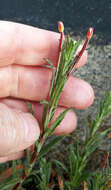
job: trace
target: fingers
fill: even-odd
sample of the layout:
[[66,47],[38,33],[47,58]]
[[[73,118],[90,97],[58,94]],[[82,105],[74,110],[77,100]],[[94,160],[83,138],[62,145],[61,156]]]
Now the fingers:
[[37,138],[39,137],[40,131],[39,126],[36,120],[31,114],[27,113],[23,113],[22,111],[18,110],[13,110],[1,103],[0,104],[0,156],[6,156],[13,153],[18,152],[24,149],[25,149],[34,143]]
[[[15,66],[2,67],[0,70],[0,81],[1,81],[0,85],[1,93],[0,91],[0,96],[1,98],[10,96],[18,98],[27,99],[35,101],[40,101],[47,98],[49,91],[50,87],[51,77],[52,74],[50,69],[39,67],[35,67],[37,68],[30,66],[27,67],[23,66],[19,66],[15,65]],[[61,96],[59,103],[59,105],[69,107],[74,107],[79,109],[83,109],[86,108],[92,104],[94,97],[94,93],[92,87],[86,82],[80,79],[78,79],[74,77],[70,77],[66,84]]]
[[[75,111],[70,110],[65,116],[63,120],[55,130],[53,134],[54,134],[58,135],[71,133],[76,128],[77,122],[77,118],[74,112]],[[43,106],[38,103],[32,103],[34,111],[35,114],[34,114],[38,121],[41,128],[41,132],[43,129],[42,122],[42,118]],[[61,113],[64,111],[65,111],[66,108],[64,107],[58,107],[56,110],[55,114],[54,115],[50,124],[51,125],[54,121],[60,114]]]
[[[57,57],[59,41],[60,35],[54,32],[48,31],[25,25],[16,23],[4,21],[0,21],[0,66],[4,66],[12,64],[29,65],[40,65],[44,64],[46,58],[50,59],[53,63],[57,63]],[[78,63],[77,67],[80,67],[84,63],[81,58],[79,63]],[[84,61],[84,58],[86,61],[87,56],[86,51],[83,56],[82,55]]]
[[[59,125],[55,130],[53,134],[59,135],[66,134],[70,133],[74,131],[77,125],[77,118],[74,112],[75,111],[69,110],[71,111],[68,111],[65,117]],[[65,111],[65,108],[64,107],[61,107],[57,108],[54,116],[50,124],[51,125],[58,116],[64,111]]]
[[44,58],[50,58],[50,60],[56,62],[57,49],[59,41],[59,34],[52,32],[25,25],[11,22],[1,21],[0,24],[0,50],[1,48],[0,55],[0,65],[3,66],[15,63],[17,64],[26,65],[42,65],[44,62]]
[[13,160],[19,159],[25,157],[25,152],[24,151],[20,151],[20,152],[13,153],[9,155],[2,157],[0,157],[0,163],[2,163]]
[[[10,154],[6,156],[0,157],[0,163],[2,163],[13,160],[20,159],[26,156],[26,151],[24,150]],[[34,148],[34,144],[27,148],[28,149],[29,149],[31,153],[33,152]]]
[[[38,125],[36,131],[33,131],[33,135],[30,134],[30,132],[29,130],[28,137],[28,142],[27,140],[24,136],[24,133],[28,134],[27,133],[27,132],[28,131],[24,132],[24,128],[21,129],[21,121],[19,113],[21,114],[22,112],[23,116],[31,115],[28,113],[29,109],[26,104],[26,103],[22,102],[24,101],[18,100],[5,99],[0,101],[4,103],[7,104],[5,105],[1,103],[0,102],[0,107],[5,115],[8,111],[8,117],[5,117],[6,122],[2,117],[0,111],[0,116],[2,119],[2,123],[3,123],[1,127],[0,125],[1,130],[0,131],[0,147],[2,147],[0,151],[0,163],[6,162],[10,160],[13,160],[21,158],[25,156],[25,154],[23,150],[24,149],[28,148],[31,144],[33,144],[35,139],[37,139],[39,135],[38,132],[39,134]],[[60,124],[55,130],[53,134],[59,135],[64,134],[70,133],[76,128],[77,122],[77,118],[75,114],[71,109],[66,115],[62,122]],[[43,130],[42,121],[42,113],[43,109],[42,105],[41,105],[37,103],[32,103],[33,109],[34,109],[35,117],[38,121],[41,128],[41,132]],[[53,118],[51,124],[60,114],[60,113],[64,111],[66,109],[63,107],[59,107],[56,111]],[[31,128],[33,124],[33,121],[30,120],[31,123],[28,126]],[[29,138],[33,139],[30,142]],[[19,128],[17,130],[17,126],[18,124]],[[14,118],[13,117],[11,114],[14,114]],[[26,118],[24,116],[24,118],[26,122]],[[13,120],[15,119],[17,122],[17,123]],[[11,120],[8,121],[9,117]],[[24,115],[22,111],[26,112],[24,113]],[[8,105],[8,107],[6,106],[7,105]],[[34,134],[34,139],[33,137]],[[7,126],[8,124],[8,128]]]
[[70,77],[68,81],[66,83],[65,88],[64,88],[59,101],[59,105],[65,105],[67,107],[73,107],[79,109],[84,109],[88,107],[93,103],[94,99],[94,92],[92,88],[88,83],[83,80],[73,77]]
[[[76,128],[77,122],[77,118],[75,114],[71,109],[66,115],[64,119],[61,123],[57,128],[54,133],[55,134],[57,135],[70,133]],[[13,109],[21,110],[21,111],[26,113],[29,112],[29,109],[27,105],[24,101],[20,100],[8,99],[4,99],[0,100],[0,101],[5,104],[9,107]],[[38,122],[39,122],[39,126],[40,126],[42,132],[43,127],[42,124],[42,118],[43,106],[36,102],[31,102],[34,112],[34,115]],[[57,116],[67,108],[64,107],[58,107],[56,110],[56,111],[53,118],[52,123],[56,118]]]

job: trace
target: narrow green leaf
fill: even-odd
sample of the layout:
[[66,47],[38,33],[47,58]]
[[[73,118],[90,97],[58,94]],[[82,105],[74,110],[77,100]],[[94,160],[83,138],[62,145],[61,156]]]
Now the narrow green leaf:
[[76,174],[76,172],[78,168],[78,162],[77,157],[74,152],[74,148],[72,144],[71,143],[70,148],[69,158],[70,166],[70,176],[72,180],[73,178]]
[[[42,124],[44,128],[44,132],[47,127],[48,120],[48,116],[46,115],[48,115],[48,111],[49,105],[45,104],[43,104],[43,108],[42,119]],[[46,116],[47,116],[47,117],[46,118]]]
[[32,106],[30,102],[26,102],[26,103],[29,108],[31,114],[34,115],[34,112]]
[[16,166],[16,160],[13,160],[12,162],[12,166],[13,174],[12,172],[13,178],[15,176],[17,171]]
[[53,63],[48,59],[46,59],[46,61],[51,67],[52,68],[53,67]]
[[26,149],[26,156],[27,164],[29,165],[31,157],[30,150],[28,149]]
[[[51,101],[51,105],[53,107],[57,106],[57,105],[60,95],[63,89],[66,81],[66,77],[63,77],[63,76],[59,77],[59,78],[56,85],[54,89],[50,102]],[[53,102],[53,103],[52,103]],[[53,104],[53,105],[52,105]]]
[[92,153],[102,144],[103,140],[104,139],[97,139],[99,140],[94,142],[96,143],[92,144],[92,146],[90,146],[87,150],[86,154],[85,155],[86,158]]
[[[5,182],[0,184],[0,190],[11,190],[14,186],[15,184],[19,182],[19,179],[17,178],[13,178],[15,179],[10,179],[8,180],[7,178],[7,183],[5,180]],[[5,184],[5,185],[4,186],[4,184]]]
[[98,106],[97,111],[97,115],[96,119],[100,117],[102,113],[103,108],[103,104],[99,99],[98,101]]
[[91,138],[85,146],[83,151],[82,158],[83,156],[83,161],[92,153],[101,145],[104,139],[104,137],[107,133],[107,131],[108,133],[111,129],[107,129],[107,130],[100,132],[98,132],[95,136]]
[[96,118],[93,122],[91,128],[91,136],[94,136],[96,132],[100,127],[102,122],[106,116],[108,116],[111,112],[111,96],[110,92],[108,92],[105,94],[105,98],[104,101],[100,102],[98,106],[99,115],[98,113],[96,117]]
[[44,104],[48,105],[50,103],[48,101],[44,100],[40,101],[40,104]]
[[31,154],[29,149],[24,150],[26,151],[26,158],[25,171],[26,176],[30,175],[29,174],[30,166]]
[[42,120],[42,125],[44,126],[44,130],[45,130],[45,126],[44,123],[47,112],[48,112],[49,102],[45,100],[44,100],[40,101],[40,105],[41,103],[43,106]]
[[40,168],[39,172],[40,170],[39,176],[40,174],[39,186],[40,188],[38,189],[45,190],[43,189],[48,189],[51,173],[51,163],[46,161],[46,160],[47,159],[43,158],[41,159],[39,165],[40,163]]
[[72,190],[71,183],[72,182],[67,182],[66,180],[65,185],[65,189],[63,190]]
[[89,125],[87,117],[85,120],[85,144],[87,144],[89,137]]
[[79,148],[79,144],[77,140],[76,139],[74,143],[75,145],[75,151],[74,152],[77,157],[78,161],[81,159]]
[[56,68],[52,66],[52,75],[51,84],[50,88],[49,97],[51,97],[54,89],[55,80]]
[[72,109],[73,108],[69,108],[67,109],[59,115],[56,119],[52,124],[49,129],[48,127],[45,133],[44,137],[47,137],[51,135],[59,124],[61,123],[65,116],[68,111]]
[[47,177],[46,180],[46,184],[48,187],[50,179],[51,175],[51,163],[49,161],[47,164],[46,172],[47,170],[46,177]]
[[64,171],[65,169],[66,174],[68,174],[69,173],[67,167],[61,162],[57,160],[53,159],[53,160],[57,166],[57,167],[61,167]]
[[[79,179],[78,182],[80,184],[81,184],[89,178],[93,176],[93,175],[97,175],[96,174],[95,172],[82,172],[82,174]],[[88,190],[90,190],[89,188]],[[98,188],[98,190],[99,190],[99,189]]]
[[47,153],[49,153],[47,152],[51,150],[51,148],[52,148],[62,140],[65,136],[66,135],[61,135],[63,136],[56,136],[56,138],[52,139],[51,142],[50,141],[47,145],[43,146],[43,147],[40,152],[38,156],[38,160],[39,159],[45,155]]

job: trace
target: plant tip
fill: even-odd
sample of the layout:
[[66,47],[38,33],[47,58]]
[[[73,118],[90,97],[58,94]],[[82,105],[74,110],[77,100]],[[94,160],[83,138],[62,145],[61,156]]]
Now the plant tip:
[[89,41],[92,37],[93,33],[93,27],[90,27],[88,31],[87,36],[87,37]]
[[59,21],[58,24],[58,29],[60,33],[63,33],[64,29],[64,25],[62,21]]

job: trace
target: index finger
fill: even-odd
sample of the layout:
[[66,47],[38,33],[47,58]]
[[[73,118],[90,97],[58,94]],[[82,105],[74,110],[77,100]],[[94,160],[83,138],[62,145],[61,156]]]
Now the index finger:
[[[45,62],[44,58],[47,58],[54,63],[56,63],[58,50],[59,40],[60,35],[57,33],[45,30],[40,29],[35,27],[32,27],[27,25],[15,23],[14,22],[0,21],[0,66],[4,66],[12,64],[31,65],[43,65]],[[87,54],[85,53],[82,57],[82,62],[80,59],[79,65],[83,65],[85,62],[87,58]]]

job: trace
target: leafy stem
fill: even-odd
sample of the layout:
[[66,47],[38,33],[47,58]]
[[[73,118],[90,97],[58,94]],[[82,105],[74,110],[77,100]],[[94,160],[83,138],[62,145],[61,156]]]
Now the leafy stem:
[[[60,22],[62,21],[58,22],[58,27],[60,34],[60,38],[58,51],[58,55],[57,68],[55,69],[52,63],[47,58],[47,63],[48,61],[49,65],[52,70],[52,77],[51,86],[49,94],[49,101],[44,100],[41,102],[43,105],[42,126],[43,124],[43,133],[40,138],[37,144],[37,148],[35,145],[35,148],[33,152],[28,160],[29,164],[24,171],[23,175],[20,181],[14,186],[13,190],[15,190],[19,188],[25,179],[29,176],[32,169],[35,163],[37,157],[38,157],[42,147],[46,138],[50,136],[61,122],[64,118],[66,114],[71,108],[66,109],[65,111],[58,116],[52,124],[50,124],[54,115],[55,112],[58,105],[58,102],[62,91],[68,78],[73,71],[79,60],[83,54],[86,47],[93,34],[93,29],[89,28],[86,38],[85,42],[80,52],[76,55],[76,52],[81,42],[81,41],[74,42],[68,35],[65,39],[64,34],[64,26],[62,22]],[[33,114],[33,110],[29,102],[28,105],[32,114]]]

